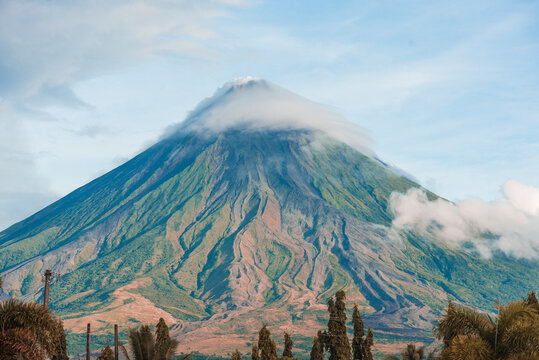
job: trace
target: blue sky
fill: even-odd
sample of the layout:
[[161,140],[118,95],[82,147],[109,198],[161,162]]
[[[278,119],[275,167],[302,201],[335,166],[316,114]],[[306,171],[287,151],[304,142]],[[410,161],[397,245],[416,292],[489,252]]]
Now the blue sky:
[[30,1],[0,0],[0,229],[10,225],[121,163],[146,147],[171,124],[182,120],[193,107],[226,81],[248,75],[265,78],[289,90],[330,107],[369,131],[378,155],[416,177],[423,185],[453,201],[476,197],[489,201],[500,197],[500,186],[510,179],[539,188],[539,6],[537,1],[258,1],[241,0],[157,1]]

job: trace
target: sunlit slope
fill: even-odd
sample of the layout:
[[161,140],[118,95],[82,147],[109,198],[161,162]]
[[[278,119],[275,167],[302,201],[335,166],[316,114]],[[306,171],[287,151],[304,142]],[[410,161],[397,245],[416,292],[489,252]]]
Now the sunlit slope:
[[477,305],[491,304],[494,298],[513,299],[538,286],[538,265],[501,257],[488,261],[411,233],[396,234],[390,227],[392,215],[388,207],[390,194],[395,191],[402,192],[417,184],[393,172],[381,163],[343,144],[310,131],[290,130],[241,131],[232,129],[216,134],[181,132],[160,142],[125,164],[72,193],[26,220],[0,233],[0,272],[7,275],[5,287],[13,296],[40,298],[42,289],[41,274],[47,267],[65,275],[51,287],[51,304],[73,332],[84,332],[86,322],[91,321],[96,331],[107,329],[108,323],[117,322],[124,326],[165,317],[182,336],[184,349],[212,350],[211,344],[218,335],[236,334],[240,342],[249,340],[263,321],[281,330],[283,324],[298,335],[311,336],[325,321],[325,301],[339,289],[345,289],[351,301],[358,302],[381,337],[423,338],[429,334],[436,315],[448,297]]

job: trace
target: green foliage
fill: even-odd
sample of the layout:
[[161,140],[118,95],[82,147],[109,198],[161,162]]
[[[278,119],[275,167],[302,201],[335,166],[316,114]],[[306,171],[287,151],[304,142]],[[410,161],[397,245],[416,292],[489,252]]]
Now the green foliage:
[[284,335],[284,347],[282,357],[285,358],[292,358],[293,356],[292,354],[293,342],[291,338],[289,333],[285,332]]
[[328,310],[329,314],[328,329],[324,337],[325,343],[325,347],[330,353],[329,360],[351,360],[351,353],[349,340],[347,334],[346,322],[347,318],[346,313],[346,307],[345,302],[346,296],[344,290],[339,290],[335,296],[335,301],[332,297],[328,302]]
[[45,356],[44,350],[40,347],[32,333],[28,330],[20,328],[16,328],[14,329],[5,330],[0,332],[0,352],[3,360],[17,360],[23,358],[27,360],[42,360]]
[[[449,298],[479,309],[490,311],[496,310],[491,299],[499,298],[503,302],[508,302],[520,296],[525,289],[539,287],[539,268],[536,261],[527,261],[501,256],[496,256],[491,260],[453,248],[447,246],[433,238],[422,237],[410,232],[402,233],[406,247],[404,251],[407,259],[394,258],[397,268],[406,272],[415,278],[423,279],[448,294]],[[439,304],[437,299],[427,299],[423,295],[420,300],[431,303],[432,307],[442,310],[445,304]]]
[[445,314],[435,327],[435,332],[438,339],[443,341],[443,346],[441,354],[442,359],[452,360],[467,359],[475,360],[490,359],[508,359],[521,356],[529,356],[539,353],[539,311],[534,305],[533,297],[528,296],[530,303],[526,301],[512,302],[504,306],[498,305],[498,315],[493,319],[488,315],[456,305],[450,301]]
[[[128,335],[129,342],[132,352],[132,358],[128,353],[124,346],[120,343],[120,347],[125,357],[126,357],[130,360],[171,360],[178,345],[177,340],[169,338],[168,327],[162,318],[157,325],[156,334],[155,338],[148,325],[143,325],[136,329],[130,329]],[[181,358],[184,360],[190,357],[190,354]]]
[[173,355],[178,343],[175,339],[171,339],[169,333],[169,329],[163,318],[160,318],[156,328],[155,353],[155,360],[169,360]]
[[251,356],[251,360],[260,360],[260,356],[258,346],[255,344],[253,344],[252,347]]
[[271,334],[266,325],[265,324],[259,332],[258,347],[260,351],[260,360],[277,360],[278,356],[277,355],[276,344],[271,338]]
[[529,291],[527,295],[527,298],[522,300],[525,304],[539,311],[539,302],[534,291]]
[[233,354],[232,352],[231,360],[242,360],[242,356],[238,349],[237,348]]
[[113,351],[108,343],[101,353],[97,360],[115,360]]
[[363,345],[364,357],[362,357],[366,360],[373,360],[372,349],[373,344],[374,346],[374,335],[372,330],[369,325],[367,332],[367,335],[365,339],[364,346]]
[[353,319],[352,317],[353,325],[353,330],[352,351],[354,360],[363,360],[363,356],[364,350],[363,348],[364,344],[364,337],[365,333],[364,328],[364,324],[362,318],[360,314],[358,305],[356,303],[354,306]]
[[[313,161],[305,165],[313,179],[313,184],[319,191],[322,198],[340,210],[360,219],[370,222],[387,225],[391,224],[391,215],[389,209],[389,198],[393,191],[404,192],[417,185],[403,177],[397,175],[370,158],[343,144],[334,143],[327,146],[321,151],[313,152]],[[346,167],[334,166],[343,162],[347,163]]]
[[320,331],[319,331],[317,336],[314,337],[312,348],[310,354],[310,360],[324,360],[324,348],[321,340],[320,339],[322,335]]
[[354,360],[373,360],[372,350],[371,349],[374,343],[374,335],[371,328],[369,326],[367,331],[367,335],[365,336],[364,324],[358,308],[357,303],[354,307],[353,318],[353,335],[352,348]]
[[[402,360],[421,360],[425,359],[426,352],[424,347],[417,348],[415,344],[412,343],[407,345],[407,347],[401,352],[401,356]],[[437,352],[433,351],[428,354],[427,360],[432,360],[436,358],[436,353]],[[384,357],[384,360],[399,360],[397,356],[391,355]]]
[[56,353],[52,358],[52,360],[69,360],[69,358],[67,350],[67,341],[65,331],[63,325],[63,323],[60,319],[60,327],[58,337],[58,349]]
[[155,360],[155,340],[149,326],[143,324],[138,330],[130,329],[128,336],[132,351],[133,355],[133,360]]
[[423,347],[417,348],[415,344],[408,344],[405,350],[401,353],[402,357],[403,360],[422,360],[424,359],[425,351]]
[[374,334],[369,326],[366,338],[365,335],[364,324],[357,305],[355,305],[352,319],[353,325],[353,332],[352,349],[349,342],[346,325],[346,306],[345,302],[346,296],[345,291],[341,290],[336,293],[335,298],[331,297],[328,302],[328,310],[329,314],[328,327],[327,331],[319,331],[312,348],[311,353],[311,357],[323,357],[323,353],[317,347],[322,344],[324,349],[330,352],[330,359],[341,360],[352,359],[352,354],[354,360],[372,360],[373,356],[371,350],[374,342],[373,338]]
[[0,348],[3,354],[8,354],[5,359],[10,359],[8,355],[16,359],[19,355],[31,358],[35,355],[42,358],[47,357],[64,360],[67,359],[65,337],[62,322],[56,318],[51,309],[46,309],[43,305],[31,302],[23,302],[13,299],[0,302]]

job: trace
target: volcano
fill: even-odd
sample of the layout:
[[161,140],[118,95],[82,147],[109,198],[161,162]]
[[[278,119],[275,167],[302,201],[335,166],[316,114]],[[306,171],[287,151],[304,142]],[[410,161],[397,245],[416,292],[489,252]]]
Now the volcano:
[[327,299],[343,288],[350,304],[358,303],[367,323],[375,330],[377,342],[432,341],[432,324],[449,299],[481,307],[490,307],[499,296],[505,302],[538,287],[539,272],[537,264],[500,255],[488,260],[467,251],[451,247],[432,237],[392,229],[391,194],[419,186],[413,179],[375,157],[363,132],[323,107],[264,80],[248,78],[228,83],[203,102],[180,124],[170,129],[157,143],[129,161],[0,233],[0,271],[5,278],[4,289],[10,296],[39,300],[43,290],[41,275],[46,268],[62,275],[51,287],[51,308],[62,317],[74,343],[89,321],[97,334],[109,333],[114,322],[124,330],[142,323],[154,323],[163,316],[180,342],[180,350],[225,355],[237,348],[246,352],[261,325],[266,322],[273,333],[291,332],[299,348],[307,349],[316,331],[325,327]]

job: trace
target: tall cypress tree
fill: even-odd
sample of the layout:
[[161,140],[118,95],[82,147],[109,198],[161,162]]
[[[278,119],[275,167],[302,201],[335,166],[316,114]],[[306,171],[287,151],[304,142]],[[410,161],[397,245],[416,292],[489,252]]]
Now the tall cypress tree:
[[293,356],[292,354],[293,342],[291,338],[289,333],[285,332],[284,335],[284,348],[282,356],[284,358],[292,358]]
[[155,348],[156,360],[166,360],[170,358],[174,350],[178,344],[176,340],[170,338],[168,325],[166,324],[164,319],[160,318],[156,326],[155,337]]
[[266,325],[264,325],[260,331],[259,334],[258,347],[260,351],[260,360],[277,360],[278,356],[277,355],[276,344],[271,338],[271,334]]
[[60,320],[58,324],[58,328],[59,328],[57,337],[57,341],[58,345],[56,354],[52,357],[52,360],[69,360],[69,357],[67,353],[67,342],[66,337],[65,330],[63,326],[63,322]]
[[374,336],[372,330],[369,325],[367,335],[364,342],[363,348],[364,360],[373,360],[372,350],[371,349],[374,343],[374,339],[373,341]]
[[347,329],[346,322],[347,324],[346,306],[345,302],[346,296],[344,291],[341,290],[336,293],[336,299],[335,304],[337,320],[335,326],[335,331],[332,335],[335,340],[336,352],[335,350],[336,358],[333,360],[351,360],[351,351],[350,344],[347,333]]
[[354,332],[352,344],[353,356],[353,360],[363,360],[363,345],[365,332],[364,331],[364,324],[361,316],[359,310],[357,303],[354,307],[353,318],[353,327]]
[[242,356],[238,349],[237,348],[233,354],[232,353],[231,360],[242,360]]
[[108,343],[101,353],[97,360],[115,360],[113,352],[109,344]]
[[255,344],[252,345],[251,360],[260,360],[259,350],[257,345]]
[[319,331],[317,336],[314,337],[313,344],[310,354],[310,360],[324,360],[324,349],[323,344],[321,340],[322,335],[323,336],[321,331]]
[[336,292],[335,299],[331,298],[328,302],[328,310],[329,314],[328,331],[322,334],[325,349],[329,351],[330,355],[329,360],[351,360],[351,354],[350,343],[347,335],[346,320],[347,318],[345,301],[346,297],[345,293],[343,290]]
[[328,326],[328,330],[322,333],[322,337],[325,350],[330,352],[330,360],[339,360],[336,356],[336,349],[334,335],[336,333],[337,323],[337,312],[334,300],[332,296],[328,301],[328,309],[329,315]]

